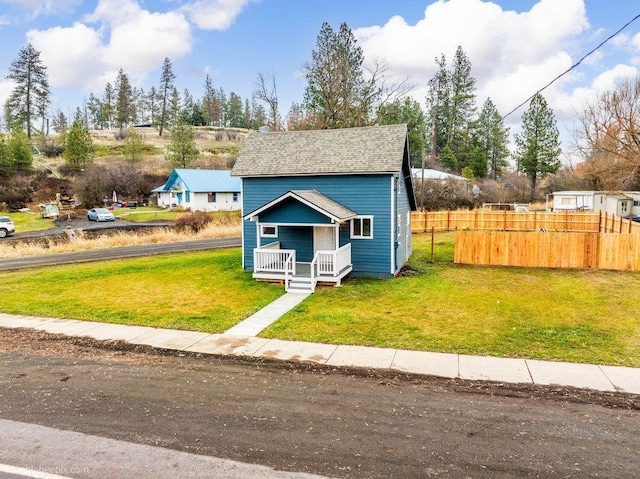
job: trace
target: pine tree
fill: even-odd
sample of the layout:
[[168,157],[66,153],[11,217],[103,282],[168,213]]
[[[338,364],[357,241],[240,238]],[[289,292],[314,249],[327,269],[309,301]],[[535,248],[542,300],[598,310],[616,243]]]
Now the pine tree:
[[12,169],[12,164],[10,151],[8,143],[5,138],[5,135],[0,133],[0,176],[3,177],[7,176],[11,173]]
[[483,106],[476,124],[475,131],[476,140],[484,152],[486,156],[488,164],[488,171],[492,179],[497,180],[500,176],[502,172],[508,165],[508,157],[510,153],[508,147],[509,127],[505,126],[503,122],[502,117],[490,98],[487,98]]
[[522,116],[522,132],[515,136],[517,150],[515,156],[519,171],[529,177],[531,184],[531,201],[535,199],[537,180],[542,178],[548,174],[556,172],[562,166],[559,157],[561,153],[559,135],[553,110],[549,108],[547,102],[541,94],[537,93],[531,100],[527,111]]
[[144,147],[144,144],[142,136],[134,127],[129,127],[124,141],[124,155],[129,157],[133,164],[141,154]]
[[130,125],[135,115],[135,107],[132,88],[128,77],[122,68],[118,72],[115,83],[116,99],[116,120],[122,137],[125,125]]
[[471,64],[468,58],[460,46],[458,46],[454,58],[452,68],[450,75],[450,102],[448,114],[448,132],[447,143],[457,154],[463,147],[465,134],[476,113],[475,98],[475,79],[471,75]]
[[207,125],[213,125],[215,121],[216,113],[216,93],[212,81],[211,77],[207,74],[205,80],[204,91],[204,95],[202,101],[202,109],[204,118]]
[[22,171],[30,169],[33,159],[33,149],[28,135],[21,129],[14,129],[11,133],[8,145],[9,149],[11,168],[14,170],[20,170]]
[[42,119],[43,125],[47,108],[50,103],[50,91],[46,66],[43,65],[38,51],[34,49],[33,45],[29,44],[20,51],[17,59],[13,61],[5,78],[15,81],[16,86],[10,94],[5,104],[5,114],[9,128],[17,127],[26,129],[27,138],[32,138],[33,131],[32,123],[39,115]]
[[149,110],[149,119],[152,126],[156,126],[159,116],[160,118],[159,109],[159,97],[157,89],[153,85],[150,89],[147,95],[147,102]]
[[159,135],[162,136],[163,131],[168,122],[170,115],[169,108],[171,99],[170,95],[173,93],[174,89],[173,83],[176,77],[172,70],[172,65],[169,58],[165,57],[162,68],[160,84],[158,91],[158,95],[160,103],[159,113],[160,111],[159,126]]
[[397,100],[389,105],[385,105],[381,107],[378,115],[380,119],[379,123],[383,125],[399,124],[403,123],[407,124],[409,147],[409,154],[411,162],[413,166],[420,166],[422,162],[423,156],[426,146],[426,139],[425,141],[426,129],[425,116],[418,102],[408,96],[402,100]]
[[342,23],[337,33],[325,22],[318,36],[316,49],[312,51],[312,60],[303,67],[307,83],[304,95],[303,107],[316,119],[315,127],[320,129],[362,126],[369,124],[376,98],[376,86],[373,78],[366,80],[363,66],[364,58],[362,49],[358,46],[351,30],[346,23]]
[[116,95],[112,85],[110,82],[107,82],[102,98],[101,105],[101,118],[103,125],[107,128],[113,128],[114,112],[115,114]]
[[84,168],[92,163],[94,152],[93,140],[87,127],[83,122],[76,119],[73,123],[71,128],[67,134],[64,156],[67,165],[71,168]]
[[442,149],[447,143],[449,114],[448,116],[450,89],[450,75],[447,69],[447,63],[446,58],[443,53],[440,57],[435,59],[438,69],[435,74],[428,82],[428,91],[426,99],[426,103],[430,122],[430,132],[429,137],[430,141],[429,150],[431,159],[434,160],[441,156]]
[[195,142],[195,130],[191,125],[187,125],[179,122],[176,126],[171,129],[171,143],[167,147],[165,157],[171,164],[175,168],[186,168],[198,158],[199,152]]
[[230,127],[238,128],[243,126],[243,106],[242,99],[238,95],[233,92],[231,92],[229,96],[227,118],[228,123]]

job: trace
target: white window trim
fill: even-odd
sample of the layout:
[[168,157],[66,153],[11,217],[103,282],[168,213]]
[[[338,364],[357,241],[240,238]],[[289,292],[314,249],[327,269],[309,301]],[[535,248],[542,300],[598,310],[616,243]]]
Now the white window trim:
[[[361,216],[354,217],[350,222],[350,239],[373,239],[374,234],[374,223],[372,215],[365,215]],[[354,223],[357,219],[361,221],[366,219],[370,220],[370,236],[358,235],[354,235]]]
[[[276,225],[264,224],[260,224],[260,237],[265,238],[277,238],[278,236],[278,226]],[[265,233],[265,228],[274,228],[275,232],[276,233]]]

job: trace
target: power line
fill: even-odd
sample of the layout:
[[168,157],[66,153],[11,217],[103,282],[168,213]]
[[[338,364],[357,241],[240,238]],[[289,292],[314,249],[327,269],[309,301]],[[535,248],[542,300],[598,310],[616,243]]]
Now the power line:
[[581,64],[583,60],[584,60],[599,49],[610,40],[616,36],[621,32],[628,26],[640,17],[640,13],[639,15],[637,15],[618,30],[603,41],[597,46],[581,58],[567,70],[560,74],[543,87],[520,104],[512,110],[502,117],[503,120],[528,102],[537,94],[541,92],[550,86],[562,77]]

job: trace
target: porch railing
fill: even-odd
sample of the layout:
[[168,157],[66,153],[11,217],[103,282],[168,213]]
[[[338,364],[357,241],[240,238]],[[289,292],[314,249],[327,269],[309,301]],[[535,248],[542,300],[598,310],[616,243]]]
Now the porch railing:
[[336,250],[317,251],[311,264],[311,271],[312,277],[324,275],[328,275],[335,276],[351,264],[351,244],[349,243]]
[[284,249],[280,249],[280,242],[274,242],[254,249],[254,272],[271,272],[295,274],[296,263],[295,250]]

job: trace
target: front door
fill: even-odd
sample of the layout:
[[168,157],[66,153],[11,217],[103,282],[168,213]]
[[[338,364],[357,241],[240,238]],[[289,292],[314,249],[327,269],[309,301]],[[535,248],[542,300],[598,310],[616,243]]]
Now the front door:
[[314,242],[313,240],[314,255],[318,250],[325,251],[332,251],[336,249],[335,234],[335,228],[331,227],[314,227]]

